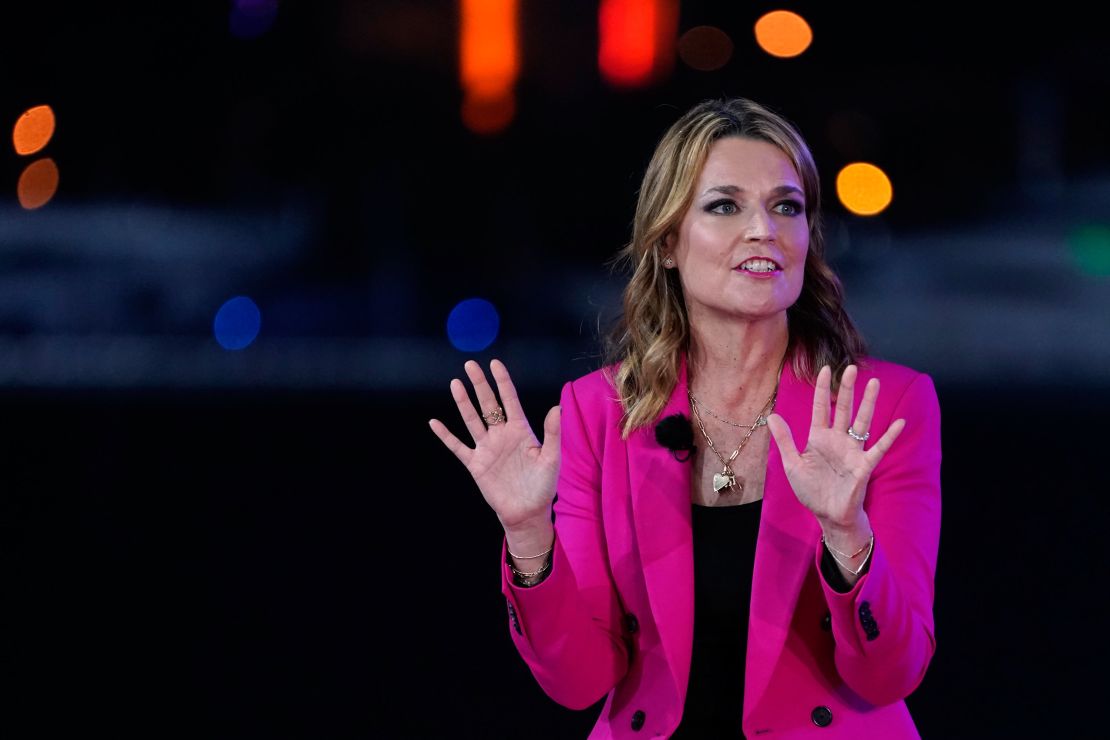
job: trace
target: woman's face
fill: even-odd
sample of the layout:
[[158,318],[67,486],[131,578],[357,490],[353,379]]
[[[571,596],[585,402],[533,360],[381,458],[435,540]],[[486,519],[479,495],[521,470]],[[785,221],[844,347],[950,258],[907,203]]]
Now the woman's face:
[[800,296],[809,241],[809,229],[801,180],[789,158],[776,146],[765,141],[732,136],[717,140],[712,146],[695,187],[693,200],[679,227],[667,240],[668,252],[676,262],[691,322],[715,315],[754,320],[784,312]]

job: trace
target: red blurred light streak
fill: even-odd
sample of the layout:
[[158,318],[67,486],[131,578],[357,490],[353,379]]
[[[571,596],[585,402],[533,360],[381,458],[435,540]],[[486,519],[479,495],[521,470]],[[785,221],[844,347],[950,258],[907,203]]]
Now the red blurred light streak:
[[600,41],[598,54],[599,68],[603,77],[612,85],[623,87],[638,87],[652,83],[668,72],[673,63],[678,13],[678,0],[602,0],[599,7],[599,33]]

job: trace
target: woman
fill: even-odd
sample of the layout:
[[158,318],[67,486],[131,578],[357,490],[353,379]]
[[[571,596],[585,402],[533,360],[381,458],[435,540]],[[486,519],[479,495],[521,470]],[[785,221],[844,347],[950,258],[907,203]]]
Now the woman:
[[920,684],[934,650],[932,603],[939,530],[940,409],[930,376],[865,355],[864,345],[844,310],[839,282],[823,260],[819,179],[806,143],[788,121],[750,100],[704,101],[685,114],[661,139],[641,185],[631,241],[621,253],[633,268],[606,366],[563,386],[560,405],[546,415],[542,447],[531,432],[504,364],[490,363],[502,404],[475,361],[465,365],[481,409],[474,409],[461,380],[450,387],[475,447],[465,446],[435,419],[430,427],[468,469],[505,529],[503,584],[513,642],[546,693],[566,707],[581,709],[607,698],[591,737],[754,737],[903,738],[919,736],[903,700]]

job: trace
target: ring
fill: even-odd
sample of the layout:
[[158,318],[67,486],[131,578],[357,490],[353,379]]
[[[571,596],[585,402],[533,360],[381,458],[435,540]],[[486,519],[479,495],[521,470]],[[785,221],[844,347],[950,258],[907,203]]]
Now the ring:
[[490,426],[506,422],[506,418],[502,407],[498,406],[492,411],[481,416],[487,425]]
[[850,426],[847,431],[847,434],[854,439],[861,442],[866,442],[869,438],[870,434],[871,433],[867,432],[862,435],[859,435],[853,431]]

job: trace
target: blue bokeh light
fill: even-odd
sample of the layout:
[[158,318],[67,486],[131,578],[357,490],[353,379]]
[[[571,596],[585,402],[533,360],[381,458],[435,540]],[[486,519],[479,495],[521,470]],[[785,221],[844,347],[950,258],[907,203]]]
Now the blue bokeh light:
[[250,298],[243,296],[237,296],[225,302],[217,312],[214,322],[214,335],[218,343],[224,348],[230,350],[238,350],[249,346],[259,333],[261,321],[260,310]]
[[449,340],[456,349],[469,352],[484,350],[497,339],[500,322],[499,316],[493,304],[481,298],[472,298],[461,301],[451,310],[447,322],[447,332]]
[[252,39],[260,36],[270,29],[276,18],[278,7],[278,0],[233,0],[229,20],[230,30],[233,35],[242,39]]

